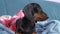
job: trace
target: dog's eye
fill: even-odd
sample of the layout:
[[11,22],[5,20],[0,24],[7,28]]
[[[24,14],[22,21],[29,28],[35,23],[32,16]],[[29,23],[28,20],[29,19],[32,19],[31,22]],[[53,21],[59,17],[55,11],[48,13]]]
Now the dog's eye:
[[37,7],[34,7],[33,9],[35,13],[38,13]]

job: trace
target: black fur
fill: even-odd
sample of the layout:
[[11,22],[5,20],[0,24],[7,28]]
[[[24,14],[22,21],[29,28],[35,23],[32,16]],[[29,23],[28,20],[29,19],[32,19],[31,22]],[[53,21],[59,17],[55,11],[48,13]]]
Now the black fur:
[[[16,22],[17,27],[16,32],[17,33],[18,32],[22,34],[33,34],[31,33],[35,32],[35,25],[34,14],[36,13],[41,14],[45,14],[47,17],[46,13],[43,12],[42,9],[39,4],[35,3],[31,3],[27,5],[26,5],[23,10],[23,11],[25,15],[23,19],[18,19]],[[45,21],[47,18],[46,16]]]
[[[30,21],[30,20],[25,17],[22,19],[18,19],[17,22],[17,32],[21,32],[22,34],[25,33],[23,34],[27,33],[31,34],[33,31],[34,33],[35,27],[34,23]],[[23,30],[19,27],[21,27],[25,30]]]

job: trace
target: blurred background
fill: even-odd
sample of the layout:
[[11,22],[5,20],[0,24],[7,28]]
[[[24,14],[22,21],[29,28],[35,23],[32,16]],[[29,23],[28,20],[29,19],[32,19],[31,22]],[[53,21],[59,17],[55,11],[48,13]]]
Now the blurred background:
[[[47,13],[47,14],[49,17],[48,21],[49,20],[60,20],[60,2],[57,2],[45,0],[0,0],[0,16],[8,14],[6,15],[13,15],[20,10],[24,8],[24,6],[26,6],[28,4],[34,2],[32,3],[36,3],[40,4],[40,5],[45,13]],[[56,0],[58,1],[60,0]]]

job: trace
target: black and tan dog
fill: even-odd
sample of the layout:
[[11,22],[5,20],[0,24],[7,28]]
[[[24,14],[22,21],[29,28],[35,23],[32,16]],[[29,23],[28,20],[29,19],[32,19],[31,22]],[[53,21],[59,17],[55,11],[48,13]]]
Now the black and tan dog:
[[27,5],[26,5],[23,10],[24,14],[25,14],[24,18],[20,19],[19,18],[16,22],[17,27],[16,32],[16,34],[36,34],[35,29],[35,22],[39,20],[42,21],[46,20],[48,18],[47,14],[42,11],[42,9],[39,4],[35,3],[31,3]]

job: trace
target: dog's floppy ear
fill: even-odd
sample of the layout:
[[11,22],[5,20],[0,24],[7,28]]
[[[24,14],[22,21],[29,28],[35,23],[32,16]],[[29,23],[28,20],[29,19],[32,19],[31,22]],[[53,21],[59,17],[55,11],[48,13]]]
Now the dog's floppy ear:
[[17,19],[16,22],[16,26],[17,28],[21,26],[22,24],[22,19]]
[[23,10],[24,14],[26,17],[27,18],[30,20],[33,20],[32,10],[32,6],[28,4],[28,5],[25,6]]
[[23,23],[22,24],[22,19],[17,19],[16,22],[16,33],[19,32],[21,32],[21,29],[20,28]]

